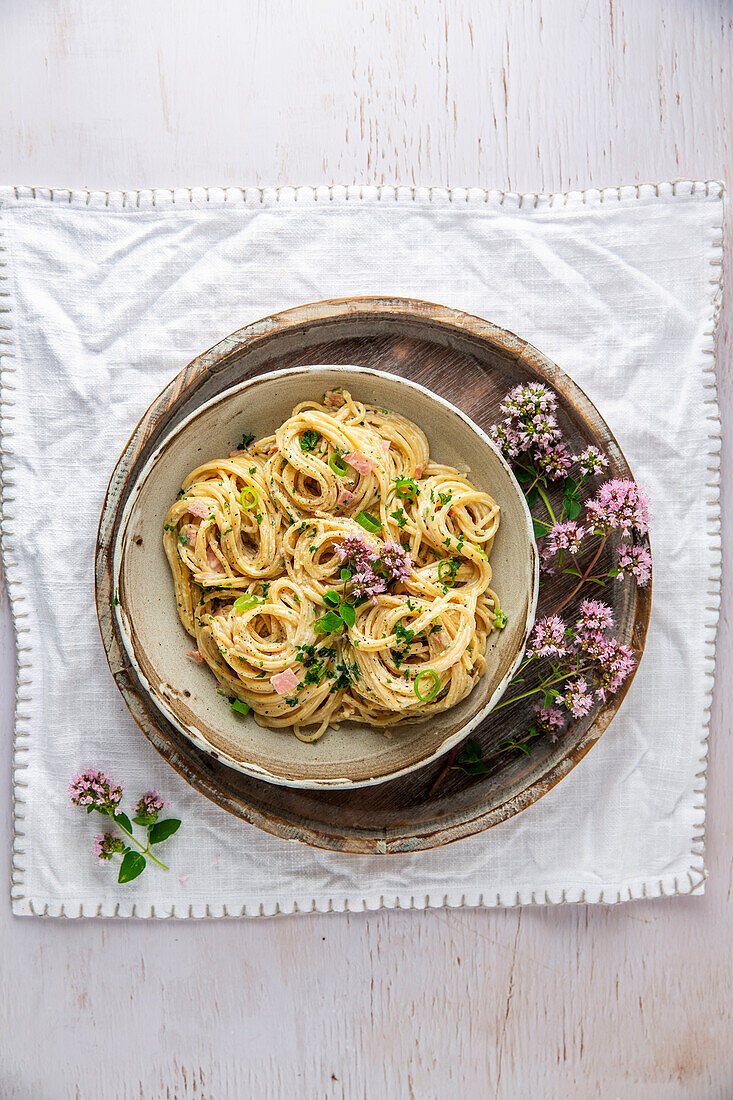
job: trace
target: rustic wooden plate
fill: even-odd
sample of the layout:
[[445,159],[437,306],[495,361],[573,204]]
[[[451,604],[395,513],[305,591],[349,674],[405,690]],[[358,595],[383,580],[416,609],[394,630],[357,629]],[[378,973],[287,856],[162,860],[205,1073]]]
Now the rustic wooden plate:
[[[331,849],[365,853],[392,853],[430,848],[476,833],[516,814],[542,796],[574,767],[607,728],[631,682],[577,723],[554,746],[546,736],[533,741],[531,755],[505,753],[491,774],[470,776],[451,769],[435,791],[434,785],[444,766],[441,760],[390,782],[354,790],[316,791],[276,786],[233,770],[190,742],[150,701],[126,655],[111,608],[113,589],[112,550],[128,494],[138,472],[172,428],[201,404],[244,380],[270,371],[314,363],[355,364],[412,379],[453,403],[484,430],[499,418],[498,405],[509,388],[520,381],[539,380],[553,386],[560,400],[560,425],[571,446],[580,449],[592,442],[609,456],[612,476],[633,476],[614,436],[584,393],[552,362],[520,338],[481,319],[430,303],[388,298],[361,298],[314,303],[278,314],[241,329],[189,364],[156,399],[134,432],[112,476],[100,523],[96,557],[96,599],[101,632],[111,670],[132,714],[153,745],[196,788],[225,809],[276,835]],[[640,590],[631,582],[609,586],[603,598],[613,605],[617,637],[642,654],[651,609],[651,586]],[[507,734],[524,732],[531,723],[531,699],[492,715],[474,732],[487,752]],[[538,616],[554,607],[569,589],[565,577],[541,585]]]

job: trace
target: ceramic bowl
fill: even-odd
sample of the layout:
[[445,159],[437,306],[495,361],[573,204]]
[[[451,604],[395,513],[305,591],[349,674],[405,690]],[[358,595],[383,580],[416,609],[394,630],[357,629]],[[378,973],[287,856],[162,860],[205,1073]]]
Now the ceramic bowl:
[[[534,619],[538,590],[538,562],[531,517],[522,492],[509,467],[487,436],[460,410],[422,386],[392,375],[360,367],[314,365],[260,375],[229,389],[200,406],[165,436],[140,472],[129,493],[113,547],[113,578],[120,600],[114,611],[125,652],[151,702],[193,743],[228,766],[271,783],[314,789],[343,788],[378,784],[421,767],[452,748],[483,720],[501,697],[520,662]],[[356,722],[343,723],[312,744],[301,743],[289,730],[261,727],[251,714],[242,719],[217,692],[215,678],[206,665],[198,666],[185,656],[192,642],[180,622],[175,604],[173,584],[162,544],[163,519],[186,474],[204,462],[229,453],[246,429],[259,437],[272,433],[300,401],[317,399],[334,386],[346,387],[358,400],[399,412],[419,425],[427,435],[432,459],[455,466],[500,504],[502,520],[491,554],[492,584],[509,619],[505,630],[490,635],[486,672],[469,696],[453,708],[432,718],[393,726],[390,739],[380,730]]]

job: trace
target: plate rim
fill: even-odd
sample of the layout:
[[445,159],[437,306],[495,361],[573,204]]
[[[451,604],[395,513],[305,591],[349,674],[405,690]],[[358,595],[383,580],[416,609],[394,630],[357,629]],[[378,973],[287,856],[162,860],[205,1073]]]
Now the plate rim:
[[[600,427],[605,447],[620,464],[631,470],[612,431],[581,387],[553,361],[522,337],[483,318],[452,307],[414,298],[368,295],[320,300],[291,307],[251,322],[229,334],[185,365],[154,399],[131,434],[112,472],[101,511],[95,554],[95,601],[101,636],[110,671],[134,720],[154,747],[180,775],[221,808],[280,838],[300,840],[311,846],[356,854],[386,854],[431,849],[486,830],[517,814],[544,796],[578,764],[603,734],[623,703],[641,661],[607,706],[598,715],[567,754],[552,762],[545,771],[520,791],[488,809],[474,807],[441,815],[439,820],[417,823],[407,829],[375,828],[366,836],[350,825],[337,832],[325,825],[314,826],[300,820],[297,826],[224,791],[197,759],[195,768],[168,731],[162,729],[131,678],[115,633],[111,611],[113,593],[109,554],[114,532],[105,546],[101,529],[124,487],[124,470],[131,470],[141,448],[162,431],[193,384],[202,380],[212,368],[223,365],[246,349],[309,326],[360,318],[368,321],[383,315],[455,332],[457,336],[473,338],[514,359],[544,378],[577,412],[585,424]],[[651,580],[647,589],[637,590],[633,620],[634,644],[642,655],[651,616]]]

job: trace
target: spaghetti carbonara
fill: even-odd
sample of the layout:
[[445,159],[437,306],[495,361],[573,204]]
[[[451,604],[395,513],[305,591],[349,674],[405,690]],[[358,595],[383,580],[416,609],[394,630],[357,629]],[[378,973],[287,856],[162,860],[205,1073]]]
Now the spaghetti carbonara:
[[346,391],[327,392],[321,402],[303,402],[274,434],[257,440],[249,433],[228,457],[207,462],[189,474],[165,519],[164,546],[173,575],[180,619],[198,646],[187,655],[209,666],[236,712],[252,711],[260,725],[291,728],[302,741],[314,742],[330,727],[351,719],[383,728],[446,710],[466,697],[484,671],[487,637],[506,622],[491,583],[490,550],[500,522],[499,506],[452,467],[430,461],[427,439],[421,429],[398,413],[361,404]]

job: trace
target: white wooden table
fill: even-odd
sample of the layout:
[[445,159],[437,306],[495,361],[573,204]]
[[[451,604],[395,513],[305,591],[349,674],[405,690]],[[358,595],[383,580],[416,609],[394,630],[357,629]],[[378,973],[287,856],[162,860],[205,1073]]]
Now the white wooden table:
[[[707,896],[627,905],[496,911],[395,912],[246,921],[174,922],[14,920],[0,903],[0,1096],[25,1100],[278,1097],[421,1098],[733,1098],[732,914],[731,598],[727,587],[721,623],[717,688],[710,745]],[[674,178],[724,178],[733,176],[733,5],[725,0],[312,0],[121,0],[5,0],[0,8],[0,179],[7,183],[108,189],[201,184],[430,183],[547,191]],[[4,792],[8,807],[14,661],[7,600],[3,601],[1,698]],[[730,369],[731,308],[728,296],[719,333],[719,373],[724,427],[724,469],[729,468],[733,386]],[[0,852],[7,867],[9,810],[1,819]],[[730,572],[731,514],[728,499],[723,548]]]

